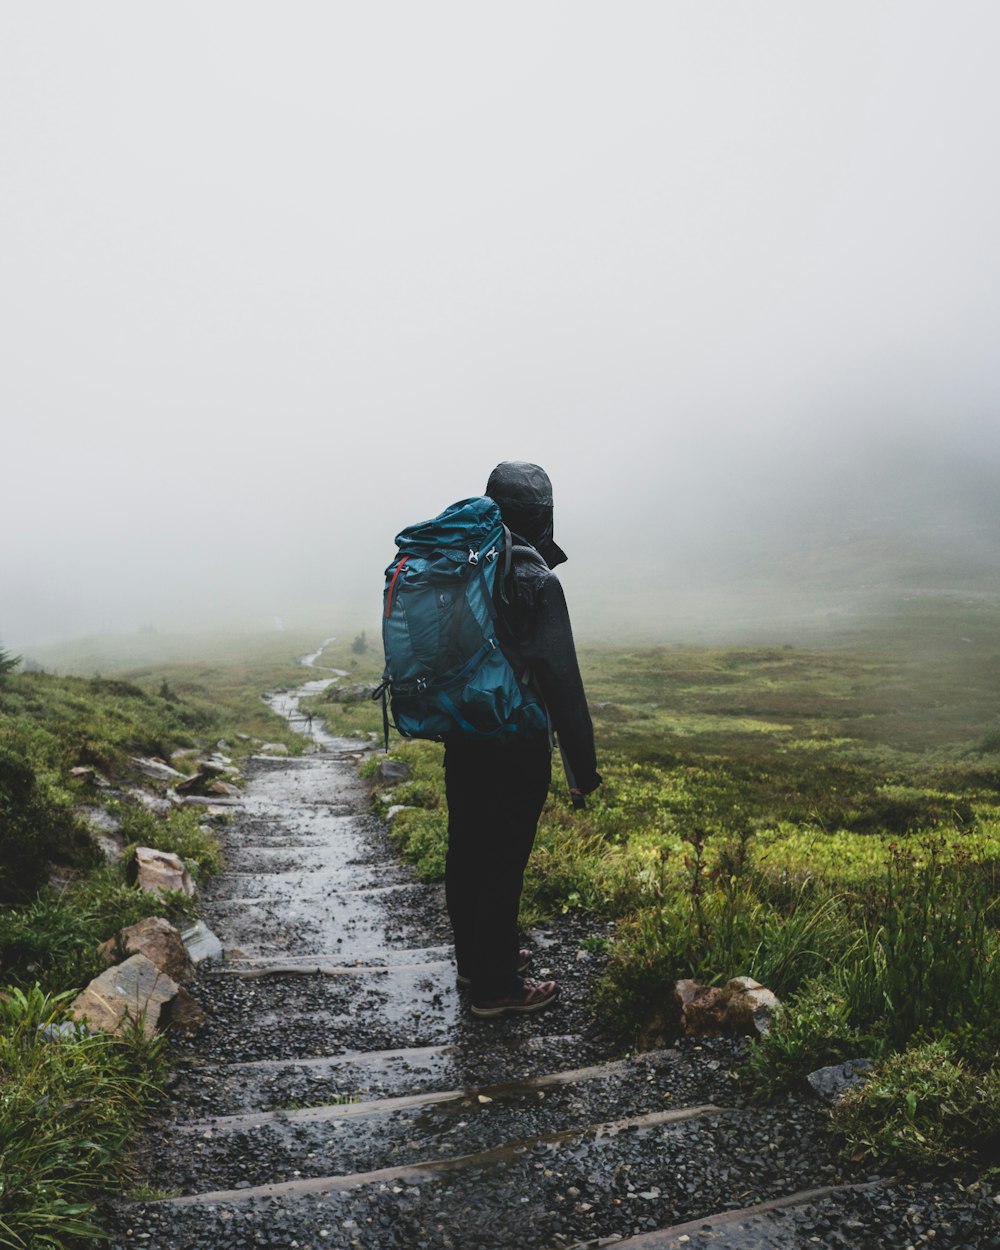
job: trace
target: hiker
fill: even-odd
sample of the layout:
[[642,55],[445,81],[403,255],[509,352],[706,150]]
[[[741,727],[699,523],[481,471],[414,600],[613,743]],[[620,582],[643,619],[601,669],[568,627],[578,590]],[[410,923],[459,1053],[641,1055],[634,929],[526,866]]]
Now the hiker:
[[[523,875],[550,783],[552,740],[546,729],[511,736],[510,742],[453,735],[445,737],[445,780],[449,815],[445,897],[454,933],[459,985],[470,986],[472,1014],[485,1018],[538,1010],[550,1005],[559,993],[556,981],[524,978],[531,954],[518,948],[517,922]],[[510,576],[496,581],[493,599],[498,610],[497,635],[502,650],[517,673],[529,672],[543,699],[563,753],[574,802],[579,802],[602,782],[596,768],[593,730],[578,666],[568,612],[560,583],[551,570],[567,558],[553,540],[553,503],[550,479],[540,466],[523,462],[503,462],[491,473],[485,494],[497,503],[513,540]]]

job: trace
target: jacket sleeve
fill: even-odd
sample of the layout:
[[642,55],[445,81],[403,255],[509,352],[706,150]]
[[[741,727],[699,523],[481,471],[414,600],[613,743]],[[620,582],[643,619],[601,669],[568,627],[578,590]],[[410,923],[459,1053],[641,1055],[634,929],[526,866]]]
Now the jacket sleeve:
[[597,770],[593,728],[578,664],[567,605],[562,587],[557,577],[549,575],[544,581],[535,603],[530,627],[524,641],[523,652],[547,705],[552,722],[579,789],[585,795],[600,786],[601,778]]

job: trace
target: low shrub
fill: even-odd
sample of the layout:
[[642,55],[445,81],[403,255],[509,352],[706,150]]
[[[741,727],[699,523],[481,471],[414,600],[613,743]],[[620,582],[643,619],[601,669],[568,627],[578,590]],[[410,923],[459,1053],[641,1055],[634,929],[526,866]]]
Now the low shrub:
[[390,836],[400,847],[406,859],[413,863],[419,877],[429,881],[440,880],[444,878],[447,847],[447,815],[441,811],[412,808],[398,813],[390,826]]
[[833,1111],[833,1126],[844,1135],[848,1149],[858,1158],[892,1159],[920,1168],[975,1164],[989,1175],[1000,1175],[997,1159],[1000,1148],[1000,1068],[978,1072],[957,1056],[952,1041],[940,1038],[887,1057],[861,1085],[848,1093]]

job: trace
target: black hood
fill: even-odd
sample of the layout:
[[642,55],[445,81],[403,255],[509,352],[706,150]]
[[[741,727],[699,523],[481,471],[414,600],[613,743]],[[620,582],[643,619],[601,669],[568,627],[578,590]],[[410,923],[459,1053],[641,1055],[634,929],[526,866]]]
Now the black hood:
[[553,540],[553,499],[550,479],[543,469],[533,463],[513,461],[500,463],[490,475],[485,493],[499,505],[504,522],[514,534],[522,538],[539,552],[550,569],[566,561],[566,555]]

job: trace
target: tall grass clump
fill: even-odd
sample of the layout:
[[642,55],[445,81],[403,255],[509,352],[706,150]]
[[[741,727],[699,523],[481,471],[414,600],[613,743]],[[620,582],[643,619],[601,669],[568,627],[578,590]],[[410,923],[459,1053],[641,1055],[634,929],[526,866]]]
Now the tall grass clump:
[[14,1250],[67,1247],[101,1235],[93,1219],[94,1197],[123,1166],[122,1156],[136,1118],[159,1095],[164,1072],[162,1040],[144,1041],[137,1030],[125,1037],[92,1036],[80,1027],[64,1035],[48,1034],[63,1021],[70,992],[52,996],[37,989],[15,989],[0,1000],[0,1246]]
[[938,837],[930,837],[913,844],[893,843],[889,852],[882,879],[862,905],[859,938],[839,962],[834,978],[847,1002],[852,1018],[867,1027],[880,1023],[891,1046],[902,1047],[913,1037],[930,1036],[941,1030],[959,1030],[971,1040],[977,1037],[999,1039],[996,1020],[1000,1019],[1000,963],[996,930],[1000,915],[997,863],[960,845],[949,847]]

